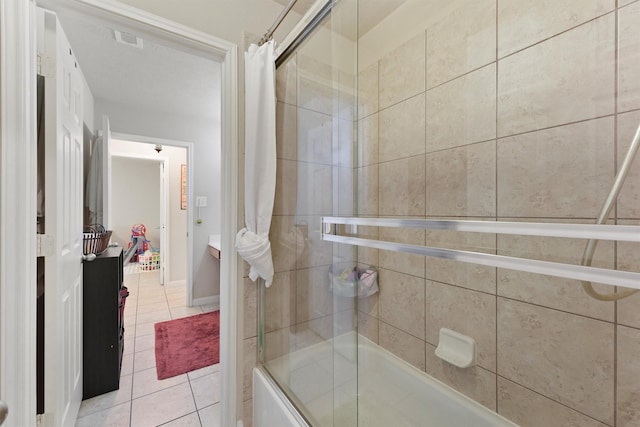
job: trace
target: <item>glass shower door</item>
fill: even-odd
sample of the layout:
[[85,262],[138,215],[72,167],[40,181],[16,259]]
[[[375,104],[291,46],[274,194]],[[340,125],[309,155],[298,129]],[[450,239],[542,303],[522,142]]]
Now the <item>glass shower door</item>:
[[262,298],[264,339],[261,353],[265,367],[305,417],[315,426],[357,425],[357,365],[356,300],[348,288],[356,284],[349,276],[356,266],[355,247],[322,241],[321,225],[323,216],[354,215],[354,162],[356,55],[355,19],[357,1],[346,0],[338,3],[313,31],[277,68],[277,183],[275,204],[270,236],[276,272],[272,286],[265,290]]

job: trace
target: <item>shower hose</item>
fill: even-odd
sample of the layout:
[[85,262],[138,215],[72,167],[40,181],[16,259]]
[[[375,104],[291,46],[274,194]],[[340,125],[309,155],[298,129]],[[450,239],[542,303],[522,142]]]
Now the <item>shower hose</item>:
[[[640,145],[640,125],[639,125],[618,173],[615,178],[614,183],[603,205],[596,222],[598,224],[605,224],[621,190]],[[617,293],[603,294],[595,290],[591,282],[583,281],[582,284],[584,291],[591,297],[601,301],[616,301],[631,296],[640,290],[634,289],[627,289]],[[589,239],[586,243],[582,259],[582,266],[591,266],[598,241],[595,239]]]

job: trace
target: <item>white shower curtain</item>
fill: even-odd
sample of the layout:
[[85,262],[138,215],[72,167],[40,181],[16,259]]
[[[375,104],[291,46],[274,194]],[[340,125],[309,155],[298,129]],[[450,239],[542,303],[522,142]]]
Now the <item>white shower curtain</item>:
[[276,181],[275,78],[275,65],[274,42],[270,41],[260,46],[253,44],[245,54],[245,227],[237,233],[236,246],[238,252],[251,266],[249,276],[254,282],[259,277],[263,278],[267,287],[271,285],[274,274],[274,270],[270,243],[268,238],[274,202]]

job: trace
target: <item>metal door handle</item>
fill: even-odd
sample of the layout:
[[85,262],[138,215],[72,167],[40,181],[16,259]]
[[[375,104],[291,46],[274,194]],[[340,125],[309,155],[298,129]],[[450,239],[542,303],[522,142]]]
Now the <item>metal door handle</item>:
[[8,413],[8,407],[6,403],[4,401],[0,400],[0,425],[3,424],[3,423],[7,417]]
[[83,254],[82,257],[82,262],[88,262],[93,261],[96,259],[96,255],[92,253],[84,255],[86,254]]

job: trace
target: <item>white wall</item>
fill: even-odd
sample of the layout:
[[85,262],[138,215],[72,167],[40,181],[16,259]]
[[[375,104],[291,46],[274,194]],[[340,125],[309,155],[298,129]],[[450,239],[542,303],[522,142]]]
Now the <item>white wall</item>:
[[112,211],[111,228],[113,232],[111,240],[117,242],[122,246],[126,248],[130,241],[131,227],[135,224],[140,223],[144,224],[147,230],[145,236],[154,248],[164,251],[160,244],[160,234],[157,228],[160,224],[160,190],[159,173],[160,161],[112,156]]
[[[154,152],[153,145],[114,139],[110,149],[114,153],[127,153],[133,155],[153,155],[167,160],[169,185],[168,205],[169,213],[168,223],[169,227],[169,248],[164,249],[169,251],[169,282],[185,280],[187,276],[186,264],[187,242],[187,211],[180,208],[181,165],[187,163],[186,148],[176,147],[164,145],[161,154]],[[129,179],[135,180],[134,171],[126,171]]]
[[[220,112],[218,99],[217,108],[213,107],[215,115],[211,122],[150,111],[140,111],[128,105],[116,104],[96,99],[95,114],[96,119],[104,114],[109,115],[112,132],[168,139],[193,143],[193,196],[207,196],[209,207],[201,209],[202,224],[194,224],[193,249],[193,299],[219,295],[219,264],[208,252],[208,235],[220,233],[221,203],[220,172]],[[194,201],[191,201],[191,208],[195,210]]]

